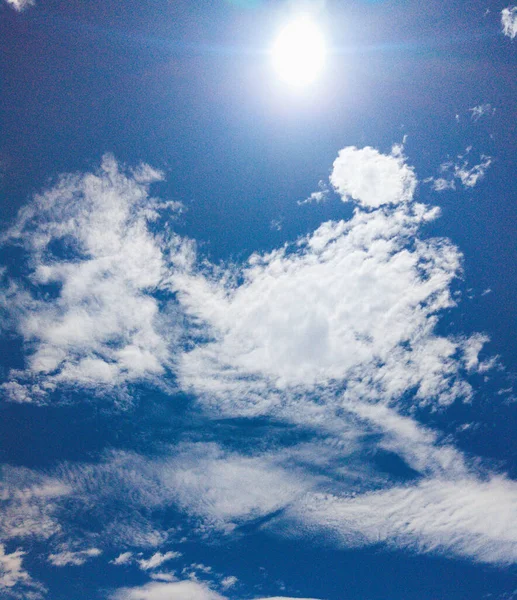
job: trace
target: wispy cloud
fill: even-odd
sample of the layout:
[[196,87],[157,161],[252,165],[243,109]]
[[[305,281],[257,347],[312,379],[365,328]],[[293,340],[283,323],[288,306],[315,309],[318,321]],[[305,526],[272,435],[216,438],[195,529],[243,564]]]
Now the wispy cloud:
[[103,552],[97,548],[89,548],[84,550],[74,551],[64,549],[57,553],[53,553],[48,556],[49,562],[55,566],[61,567],[62,566],[70,566],[68,565],[78,566],[82,565],[90,559],[100,556]]
[[451,553],[481,561],[497,563],[514,563],[517,559],[517,530],[515,526],[517,513],[517,483],[498,477],[485,481],[468,478],[453,481],[440,479],[426,479],[417,485],[390,489],[351,498],[339,498],[329,495],[308,497],[304,507],[296,506],[291,509],[302,512],[296,517],[310,526],[319,526],[334,533],[348,546],[383,542],[400,547],[414,548],[422,552],[440,552]]
[[517,36],[517,6],[510,6],[501,10],[501,22],[503,30],[503,34],[513,39]]
[[494,114],[496,109],[489,103],[485,103],[473,107],[468,110],[471,114],[471,119],[476,122],[482,117],[486,116],[490,116]]
[[302,201],[298,201],[298,204],[301,205],[311,203],[320,203],[325,202],[328,198],[330,191],[328,185],[324,181],[320,180],[318,183],[318,190],[311,193],[309,197]]
[[480,163],[470,166],[467,157],[472,147],[468,147],[465,153],[457,157],[458,161],[448,161],[439,166],[440,176],[437,178],[430,178],[425,180],[425,182],[430,182],[435,191],[455,190],[457,182],[464,188],[473,188],[483,178],[493,161],[492,157],[482,154],[480,156]]
[[4,466],[1,470],[2,480],[0,484],[0,505],[2,509],[2,518],[0,522],[0,540],[31,538],[47,539],[61,530],[57,515],[57,504],[71,493],[71,488],[58,478],[40,474],[27,469]]

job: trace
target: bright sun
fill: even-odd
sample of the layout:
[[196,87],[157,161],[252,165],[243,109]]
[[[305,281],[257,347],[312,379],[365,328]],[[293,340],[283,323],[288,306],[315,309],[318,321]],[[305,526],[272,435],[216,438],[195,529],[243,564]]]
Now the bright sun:
[[304,86],[313,82],[321,72],[325,61],[326,53],[326,45],[322,32],[310,18],[304,16],[290,23],[281,31],[272,48],[272,57],[274,66],[278,74],[283,81],[294,86]]

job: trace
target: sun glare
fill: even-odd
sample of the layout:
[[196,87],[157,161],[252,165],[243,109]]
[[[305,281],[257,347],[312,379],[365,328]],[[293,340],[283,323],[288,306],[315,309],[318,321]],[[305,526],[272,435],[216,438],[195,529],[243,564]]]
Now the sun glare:
[[290,23],[281,31],[272,48],[272,54],[273,64],[280,78],[285,82],[294,86],[302,87],[311,83],[317,78],[323,68],[326,55],[326,46],[323,34],[316,24],[308,17],[301,17]]

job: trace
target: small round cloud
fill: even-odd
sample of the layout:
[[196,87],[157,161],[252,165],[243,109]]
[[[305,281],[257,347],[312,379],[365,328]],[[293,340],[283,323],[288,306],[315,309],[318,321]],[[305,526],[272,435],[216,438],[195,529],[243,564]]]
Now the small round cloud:
[[397,204],[411,201],[416,187],[417,179],[413,168],[406,165],[401,146],[394,146],[392,152],[386,155],[369,146],[359,149],[354,146],[349,146],[340,151],[334,163],[330,181],[344,201],[354,200],[365,207],[374,208],[389,204]]

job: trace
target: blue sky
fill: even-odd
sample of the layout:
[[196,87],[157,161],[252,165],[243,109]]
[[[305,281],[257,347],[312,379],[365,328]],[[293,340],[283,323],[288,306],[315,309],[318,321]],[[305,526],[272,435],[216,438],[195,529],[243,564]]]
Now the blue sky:
[[[0,0],[1,79],[0,196],[0,311],[2,325],[0,383],[0,598],[65,600],[509,600],[517,596],[516,274],[517,195],[515,191],[517,7],[504,3],[383,0],[268,2],[264,0],[164,1]],[[304,14],[327,40],[326,64],[309,86],[294,87],[279,78],[271,51],[280,31]]]

